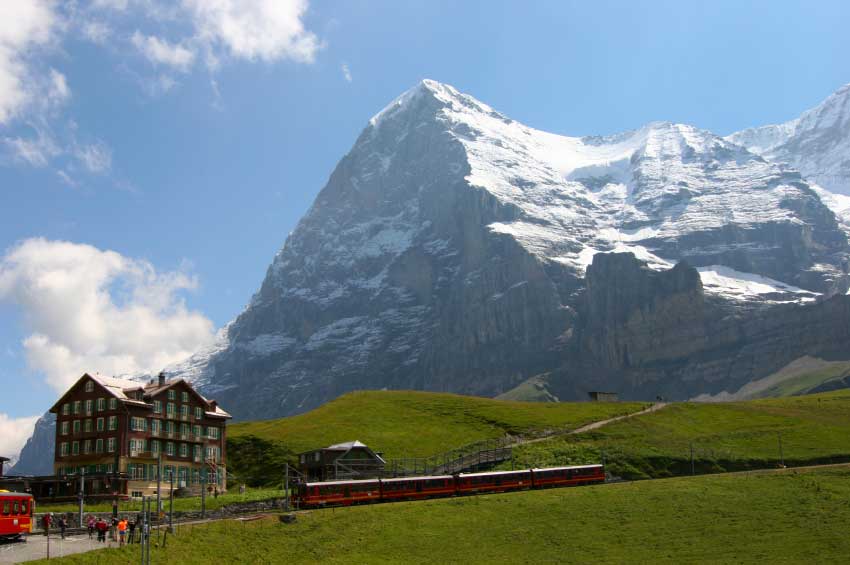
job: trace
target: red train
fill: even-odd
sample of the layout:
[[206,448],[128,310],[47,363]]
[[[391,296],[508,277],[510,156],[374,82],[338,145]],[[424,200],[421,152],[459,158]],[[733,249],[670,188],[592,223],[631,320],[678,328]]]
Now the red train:
[[31,533],[33,528],[33,521],[34,503],[32,495],[25,493],[20,493],[4,491],[0,491],[0,539],[17,539],[26,533]]
[[456,475],[425,476],[385,479],[315,482],[301,483],[293,497],[293,501],[303,508],[308,508],[378,502],[387,502],[483,493],[503,492],[536,488],[545,488],[603,483],[605,479],[604,467],[600,465],[576,466],[477,473],[464,473]]

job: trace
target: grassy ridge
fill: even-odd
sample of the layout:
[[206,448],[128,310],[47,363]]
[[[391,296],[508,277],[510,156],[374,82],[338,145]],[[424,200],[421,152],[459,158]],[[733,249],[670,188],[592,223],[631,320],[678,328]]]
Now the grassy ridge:
[[817,395],[715,404],[677,403],[651,414],[624,420],[589,433],[562,437],[520,447],[515,450],[515,457],[520,463],[541,465],[598,461],[603,451],[613,473],[632,478],[678,474],[690,468],[690,446],[694,445],[697,471],[717,471],[769,466],[780,460],[779,444],[781,435],[782,451],[786,463],[824,462],[850,460],[850,390]]
[[450,394],[403,391],[366,391],[347,394],[308,413],[287,418],[233,424],[228,427],[228,456],[231,469],[249,483],[258,484],[267,477],[268,468],[282,468],[284,461],[293,461],[296,453],[345,441],[357,439],[382,452],[386,458],[426,457],[478,441],[510,434],[519,434],[551,429],[571,429],[586,423],[640,410],[647,403],[556,403],[512,402]]
[[850,375],[850,363],[831,363],[820,369],[806,372],[772,386],[756,395],[761,398],[770,397],[781,397],[804,394],[813,389],[819,386],[835,380],[841,379]]
[[[850,551],[850,539],[845,532],[850,516],[850,467],[687,478],[405,503],[387,504],[301,513],[296,524],[284,525],[272,519],[243,524],[223,522],[212,525],[180,528],[165,550],[154,549],[153,561],[191,564],[224,563],[533,563],[654,563],[715,562],[757,563],[772,562],[843,562]],[[136,549],[111,549],[64,558],[61,564],[126,563],[136,559]]]

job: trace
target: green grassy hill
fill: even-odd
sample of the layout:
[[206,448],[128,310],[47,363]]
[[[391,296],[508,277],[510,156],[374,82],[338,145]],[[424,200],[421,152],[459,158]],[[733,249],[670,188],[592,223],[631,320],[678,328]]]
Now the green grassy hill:
[[696,472],[707,472],[776,466],[780,459],[780,441],[785,462],[791,464],[850,461],[850,391],[844,390],[825,394],[727,403],[676,403],[656,412],[618,422],[589,433],[560,437],[515,448],[515,459],[522,465],[541,465],[596,462],[604,455],[610,471],[628,478],[690,473],[690,448],[694,447]]
[[[243,524],[231,521],[207,525],[178,527],[176,535],[169,537],[166,549],[153,549],[152,560],[158,563],[204,564],[213,563],[686,563],[701,562],[732,563],[836,563],[846,561],[850,546],[845,526],[850,519],[850,470],[847,466],[823,469],[680,478],[663,480],[357,507],[299,513],[296,524],[283,525],[273,518]],[[138,548],[104,550],[60,559],[63,564],[116,564],[136,561]]]
[[347,394],[308,413],[286,418],[233,424],[228,427],[228,456],[230,469],[248,484],[270,484],[282,478],[270,475],[271,470],[281,470],[285,461],[294,461],[297,453],[350,440],[360,440],[389,459],[426,457],[482,440],[513,434],[531,433],[559,429],[573,429],[583,424],[637,411],[645,407],[648,403],[550,403],[514,402],[449,394],[405,391],[365,391]]

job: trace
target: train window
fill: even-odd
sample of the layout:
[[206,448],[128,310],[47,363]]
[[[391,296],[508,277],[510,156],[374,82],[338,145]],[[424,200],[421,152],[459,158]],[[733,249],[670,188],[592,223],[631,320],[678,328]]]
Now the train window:
[[12,504],[12,515],[16,515],[19,514],[18,507],[18,501],[13,501]]
[[27,508],[27,502],[26,500],[22,500],[21,503],[21,512],[20,512],[22,515],[26,515],[28,513]]
[[2,514],[4,515],[8,515],[9,513],[9,509],[10,505],[9,501],[4,501],[2,505]]

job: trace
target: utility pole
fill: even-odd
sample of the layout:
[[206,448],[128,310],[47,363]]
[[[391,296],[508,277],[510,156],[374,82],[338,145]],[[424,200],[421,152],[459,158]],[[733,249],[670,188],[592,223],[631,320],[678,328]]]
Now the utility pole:
[[160,450],[158,454],[157,469],[157,482],[156,505],[156,512],[158,517],[161,508],[161,486],[162,464],[162,454]]
[[690,442],[690,452],[691,472],[692,476],[695,475],[695,468],[694,455],[693,442]]
[[285,465],[285,510],[288,511],[290,510],[290,499],[289,470],[289,466],[288,461]]
[[79,526],[83,528],[84,512],[84,501],[85,485],[84,480],[85,472],[85,468],[81,469],[79,489],[78,497],[79,499]]
[[200,472],[201,490],[201,519],[205,519],[206,509],[206,468],[202,467]]
[[146,525],[147,526],[146,531],[147,544],[146,545],[146,563],[149,565],[151,561],[150,555],[151,547],[151,531],[152,527],[151,518],[151,500],[149,496],[147,508]]
[[170,497],[169,520],[169,527],[168,532],[174,534],[173,525],[173,513],[174,491],[174,468],[172,465],[172,469],[170,475]]
[[145,533],[147,524],[146,515],[146,509],[148,504],[149,498],[148,496],[143,496],[142,501],[142,510],[141,512],[142,520],[141,524],[137,524],[140,530],[140,541],[141,559],[140,561],[141,565],[145,565],[146,549],[146,540]]

